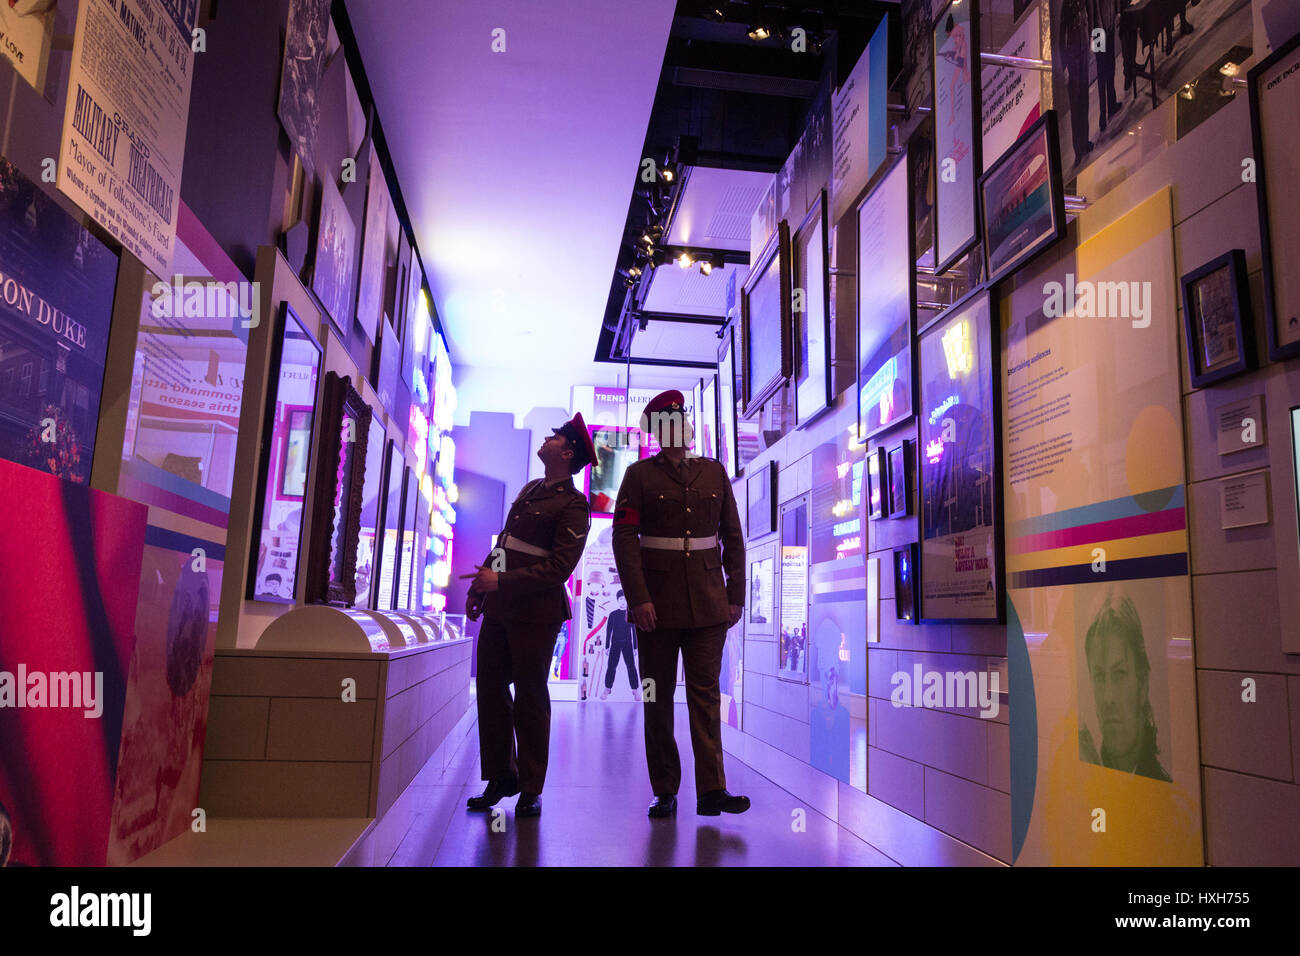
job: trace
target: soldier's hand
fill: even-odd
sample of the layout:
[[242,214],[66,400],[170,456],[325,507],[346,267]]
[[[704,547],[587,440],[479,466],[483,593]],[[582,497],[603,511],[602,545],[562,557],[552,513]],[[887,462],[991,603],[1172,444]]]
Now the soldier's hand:
[[467,593],[465,613],[468,619],[472,621],[476,621],[482,613],[484,600],[483,595],[471,590]]
[[635,606],[630,609],[633,621],[637,628],[644,631],[655,631],[657,622],[655,608],[651,601]]
[[740,620],[743,614],[743,606],[733,605],[729,605],[729,627],[734,627]]

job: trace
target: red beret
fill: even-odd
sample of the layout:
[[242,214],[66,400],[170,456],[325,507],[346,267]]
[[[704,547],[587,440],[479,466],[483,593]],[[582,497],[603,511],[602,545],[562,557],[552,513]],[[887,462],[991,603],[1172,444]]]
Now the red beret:
[[560,427],[552,430],[556,434],[561,434],[569,440],[574,450],[574,454],[571,464],[571,473],[575,474],[587,465],[596,462],[596,451],[588,429],[580,412],[576,413],[572,419]]
[[663,410],[675,404],[680,407],[685,407],[685,401],[682,393],[677,390],[668,390],[661,393],[653,398],[645,407],[643,415],[647,416]]

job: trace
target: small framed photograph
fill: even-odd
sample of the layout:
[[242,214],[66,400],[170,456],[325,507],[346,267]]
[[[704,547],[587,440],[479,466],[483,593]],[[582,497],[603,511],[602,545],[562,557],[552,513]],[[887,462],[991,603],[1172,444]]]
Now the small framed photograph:
[[917,543],[912,543],[893,551],[894,573],[894,591],[896,620],[918,623],[917,609],[918,577]]
[[869,520],[878,520],[884,518],[886,510],[886,499],[888,492],[886,479],[887,471],[887,461],[885,447],[877,447],[868,453],[866,463],[868,487],[867,492],[867,510]]
[[770,461],[766,468],[760,468],[746,478],[747,492],[748,535],[752,538],[776,532],[777,511],[778,479],[776,461]]
[[749,562],[749,599],[747,603],[748,633],[771,635],[775,633],[776,606],[775,579],[775,558],[769,547],[763,550],[756,559]]
[[1182,278],[1183,317],[1186,337],[1189,376],[1193,387],[1204,387],[1254,368],[1253,320],[1247,282],[1244,250],[1234,249],[1195,270]]
[[1066,235],[1066,223],[1056,113],[1049,110],[979,179],[979,188],[983,238],[989,282],[995,282],[1021,267]]
[[901,444],[890,449],[888,453],[889,497],[889,514],[891,518],[904,517],[911,514],[910,490],[911,486],[911,440],[904,440]]

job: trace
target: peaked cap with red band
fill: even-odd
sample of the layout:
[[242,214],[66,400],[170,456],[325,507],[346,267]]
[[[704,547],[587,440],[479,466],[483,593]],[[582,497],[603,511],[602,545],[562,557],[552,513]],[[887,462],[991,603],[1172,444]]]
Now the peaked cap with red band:
[[553,433],[564,436],[569,442],[574,452],[570,467],[571,473],[576,474],[584,467],[595,462],[597,458],[596,451],[587,427],[580,412],[575,414],[573,418],[558,428],[553,429]]

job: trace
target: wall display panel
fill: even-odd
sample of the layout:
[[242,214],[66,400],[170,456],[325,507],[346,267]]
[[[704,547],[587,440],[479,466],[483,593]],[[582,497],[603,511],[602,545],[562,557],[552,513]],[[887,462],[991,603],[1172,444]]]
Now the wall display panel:
[[396,417],[398,380],[400,361],[400,346],[393,324],[386,319],[383,322],[384,332],[378,347],[378,373],[376,385],[376,392],[382,408],[392,417]]
[[919,432],[920,488],[920,619],[998,623],[1003,614],[1002,585],[1000,483],[997,470],[998,420],[995,386],[996,369],[990,293],[980,289],[944,313],[918,339],[921,415]]
[[318,93],[328,44],[330,0],[291,0],[287,19],[284,56],[277,113],[293,148],[308,171],[315,170],[315,143],[320,120]]
[[904,93],[904,103],[909,117],[919,109],[929,107],[932,96],[932,27],[939,0],[901,0],[903,76],[907,78]]
[[612,514],[623,478],[628,467],[642,455],[643,447],[639,439],[641,434],[638,428],[621,426],[587,426],[596,452],[596,462],[584,472],[584,487],[592,513]]
[[810,764],[865,793],[867,772],[867,738],[866,705],[867,685],[868,595],[864,561],[860,556],[841,561],[816,564],[811,567],[809,621],[807,642],[810,679],[809,710],[810,738]]
[[6,290],[0,298],[0,458],[28,465],[77,483],[89,480],[99,414],[108,336],[119,258],[7,160],[0,158],[0,270]]
[[717,395],[718,391],[716,374],[709,374],[702,380],[700,389],[701,399],[700,415],[701,419],[701,432],[696,441],[698,452],[701,456],[715,459],[719,457],[718,436],[718,412]]
[[776,630],[778,607],[777,595],[776,560],[772,546],[768,545],[754,549],[749,560],[748,578],[749,582],[749,599],[747,605],[747,635],[774,635]]
[[777,462],[773,461],[746,477],[747,501],[747,521],[748,537],[753,538],[774,532],[776,528],[777,514],[778,475]]
[[391,223],[395,222],[393,206],[377,151],[372,142],[369,147],[368,182],[356,310],[356,320],[372,344],[378,341],[380,323],[384,309],[384,297],[387,260],[387,238]]
[[1263,250],[1265,321],[1270,359],[1278,361],[1300,355],[1300,268],[1300,201],[1293,183],[1296,158],[1300,153],[1300,84],[1300,33],[1250,71],[1249,82],[1254,156],[1257,162],[1257,198]]
[[977,180],[981,171],[980,50],[978,0],[955,0],[941,11],[933,26],[935,150],[937,176],[936,211],[936,248],[937,272],[943,273],[960,259],[977,240]]
[[372,607],[382,610],[393,610],[399,550],[399,537],[402,500],[402,476],[404,464],[401,450],[395,441],[389,441],[385,480],[382,493],[384,505],[381,517],[382,525],[381,543],[378,555],[379,559],[375,575],[375,589]]
[[795,234],[792,245],[794,277],[793,301],[795,358],[794,369],[796,420],[798,427],[806,424],[828,408],[832,399],[830,369],[831,356],[829,314],[828,238],[825,191],[817,194],[811,209]]
[[[1012,860],[1027,865],[1199,865],[1203,862],[1199,738],[1192,642],[1179,340],[1171,190],[1166,187],[1057,262],[1025,277],[1001,308],[1004,346],[1002,404],[1006,438],[1002,451],[1006,514],[1011,734]],[[1077,291],[1136,277],[1148,284],[1142,314],[1097,316],[1094,301],[1080,291],[1063,313],[1044,308],[1043,296],[1073,283]],[[1097,805],[1125,823],[1122,830],[1072,832],[1066,820],[1085,819]]]
[[[626,640],[626,601],[618,598],[623,586],[614,557],[612,540],[613,518],[594,514],[581,562],[575,575],[572,652],[566,655],[561,647],[555,657],[570,662],[563,670],[553,669],[552,678],[579,678],[579,700],[603,700],[602,693],[609,668],[610,650],[617,639],[620,644]],[[632,700],[632,689],[629,683],[631,668],[624,662],[625,677],[612,681],[610,696],[617,700]],[[569,640],[562,632],[559,640]],[[621,664],[615,661],[615,672]]]
[[195,57],[192,34],[198,18],[198,3],[177,4],[171,0],[121,0],[117,3],[82,3],[78,5],[58,165],[57,188],[157,276],[170,277],[176,235]]
[[911,491],[913,472],[912,464],[913,450],[913,443],[907,439],[903,442],[889,449],[887,454],[889,497],[889,514],[891,518],[904,517],[912,513]]
[[299,565],[305,495],[312,450],[313,421],[316,409],[317,382],[322,350],[287,303],[283,303],[273,333],[258,486],[262,491],[255,503],[254,526],[258,530],[254,538],[254,553],[246,595],[249,599],[293,603]]
[[[1074,0],[1049,0],[1051,10],[1053,102],[1061,117],[1061,141],[1065,181],[1070,181],[1092,160],[1165,101],[1201,75],[1235,45],[1252,46],[1252,16],[1250,0],[1204,0],[1197,6],[1181,2],[1146,2],[1126,5],[1100,4],[1097,18],[1090,5]],[[1106,41],[1103,51],[1094,52],[1094,34],[1101,29]],[[1200,95],[1219,96],[1216,87]]]
[[919,623],[918,616],[919,592],[918,582],[920,575],[918,555],[919,549],[915,542],[893,551],[895,615],[897,620],[909,622],[913,624]]
[[376,567],[379,536],[380,496],[384,474],[384,448],[385,436],[383,428],[373,421],[366,440],[364,472],[360,505],[355,566],[355,590],[358,605],[372,606],[372,592]]
[[809,630],[808,603],[809,589],[809,503],[806,495],[782,506],[778,554],[780,559],[779,584],[778,677],[785,680],[808,683]]
[[914,360],[912,345],[915,304],[913,269],[911,194],[908,164],[905,157],[897,161],[858,208],[858,253],[857,342],[859,435],[865,439],[908,419],[913,414]]
[[[7,461],[0,461],[0,500],[23,503],[10,509],[0,527],[0,619],[0,740],[0,866],[104,866],[107,860],[130,663],[136,641],[135,622],[146,538],[147,507]],[[33,555],[33,542],[39,542],[39,555]],[[55,675],[73,675],[66,682]]]
[[1184,329],[1186,337],[1189,376],[1194,387],[1201,388],[1234,376],[1255,367],[1254,328],[1244,250],[1237,249],[1216,258],[1183,277],[1181,281]]
[[729,325],[723,332],[721,345],[718,354],[718,406],[719,410],[718,457],[723,463],[730,478],[735,478],[740,474],[739,453],[737,444],[734,327]]
[[412,583],[415,579],[416,547],[415,519],[418,499],[418,481],[413,470],[407,467],[404,475],[403,486],[403,494],[404,504],[402,513],[398,581],[393,604],[393,610],[408,610],[411,606]]
[[[1008,66],[991,66],[982,70],[981,88],[982,138],[982,158],[985,169],[997,161],[1040,118],[1045,89],[1050,88],[1050,76],[1039,71]],[[1002,55],[1032,60],[1050,59],[1044,52],[1040,4],[1035,0],[1017,19],[1014,31],[998,52]]]
[[912,192],[914,233],[913,253],[918,266],[932,270],[934,266],[935,244],[934,213],[936,198],[936,189],[934,159],[934,121],[932,116],[928,116],[921,123],[909,142],[908,151]]
[[415,386],[414,375],[417,363],[417,355],[422,356],[427,352],[427,338],[429,327],[429,315],[423,301],[422,290],[424,278],[418,259],[413,250],[411,258],[411,266],[408,276],[408,287],[406,296],[405,323],[402,331],[401,378],[410,389]]
[[856,440],[852,424],[838,430],[835,439],[815,447],[811,454],[812,483],[811,498],[811,562],[816,563],[861,557],[865,552],[866,536],[862,521],[864,494],[867,486],[865,444]]
[[867,490],[867,513],[869,520],[878,520],[885,517],[889,492],[888,483],[888,464],[886,448],[878,446],[868,454],[866,464]]
[[840,223],[887,157],[887,107],[889,79],[889,14],[881,20],[866,48],[842,84],[832,95],[832,164],[830,189],[831,223]]
[[320,179],[320,200],[311,288],[345,342],[353,324],[354,289],[357,249],[355,225],[331,175]]
[[1059,161],[1056,114],[1049,110],[979,179],[981,224],[989,281],[995,282],[1018,269],[1066,235],[1066,219]]
[[703,424],[702,403],[702,380],[697,380],[691,391],[691,411],[690,418],[692,434],[690,447],[695,455],[702,455]]
[[790,237],[787,223],[782,219],[745,283],[741,297],[742,353],[742,386],[744,415],[751,418],[790,375],[792,370],[791,292],[790,279]]

